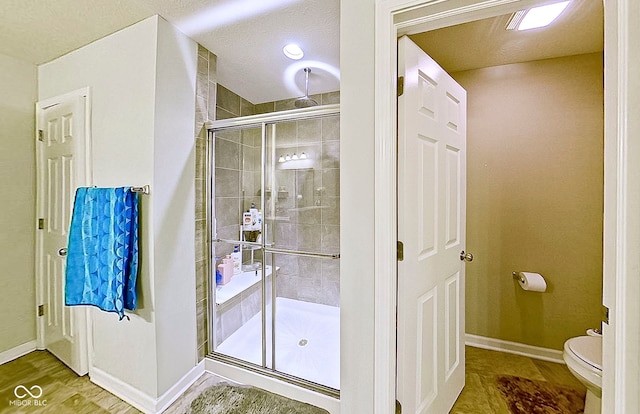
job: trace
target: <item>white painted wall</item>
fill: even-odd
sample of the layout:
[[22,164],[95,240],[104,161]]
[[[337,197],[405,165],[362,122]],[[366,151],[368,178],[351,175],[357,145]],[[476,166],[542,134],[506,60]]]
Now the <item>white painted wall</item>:
[[[157,19],[150,18],[39,67],[39,99],[46,99],[84,87],[90,87],[92,96],[91,136],[93,175],[92,186],[118,186],[151,184],[153,177],[153,148]],[[118,315],[92,310],[93,332],[94,355],[90,369],[97,368],[127,383],[151,396],[157,396],[156,373],[157,369],[153,290],[153,248],[152,227],[148,223],[153,214],[153,199],[142,196],[140,233],[139,311],[128,320],[118,321]]]
[[[603,346],[605,350],[603,357],[603,413],[623,413],[640,412],[640,367],[637,362],[640,358],[640,301],[640,257],[637,252],[640,244],[640,118],[640,53],[636,40],[640,34],[640,3],[632,0],[607,0],[605,4],[605,194],[604,281],[603,304],[609,308],[609,324],[603,324]],[[606,351],[615,349],[615,353]]]
[[34,134],[35,122],[34,109],[37,96],[37,81],[36,66],[5,55],[0,55],[0,129],[0,193],[3,201],[0,205],[0,284],[0,354],[36,339],[34,260],[35,232],[35,154]]
[[374,232],[375,215],[374,202],[375,189],[374,172],[374,12],[375,0],[349,0],[341,3],[341,31],[340,50],[341,72],[341,172],[340,176],[341,200],[341,269],[340,303],[341,311],[341,413],[373,413],[374,385],[374,245],[376,239]]
[[154,265],[155,285],[155,304],[158,371],[158,394],[162,394],[179,380],[185,373],[185,367],[192,368],[197,362],[195,259],[195,95],[197,55],[197,44],[161,18],[158,22],[158,47],[156,81],[156,98],[153,183],[154,212],[153,217],[155,261]]
[[49,98],[83,87],[90,87],[92,96],[92,139],[93,186],[151,185],[151,195],[141,195],[139,298],[137,311],[130,314],[131,320],[119,321],[115,314],[92,310],[93,330],[93,355],[91,369],[102,371],[155,399],[196,365],[194,209],[194,121],[196,44],[174,29],[160,17],[154,16],[39,67],[39,99]]

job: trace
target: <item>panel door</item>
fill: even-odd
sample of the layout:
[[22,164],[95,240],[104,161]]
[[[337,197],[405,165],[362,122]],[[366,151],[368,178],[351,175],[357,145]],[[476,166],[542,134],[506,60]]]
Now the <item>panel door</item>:
[[465,364],[464,345],[464,263],[459,256],[465,245],[466,133],[466,91],[459,85],[432,59],[405,36],[399,40],[399,76],[404,76],[404,92],[398,99],[398,239],[404,243],[404,260],[398,262],[398,363],[397,394],[403,413],[426,413],[441,414],[449,411],[464,385]]
[[54,355],[81,376],[88,372],[86,341],[86,308],[65,306],[64,290],[66,255],[74,197],[77,186],[84,184],[84,173],[83,154],[79,149],[84,148],[85,130],[84,98],[76,97],[62,103],[43,109],[41,120],[42,140],[39,144],[40,156],[38,166],[40,170],[39,197],[44,220],[41,232],[40,268],[42,279],[44,332],[44,346]]

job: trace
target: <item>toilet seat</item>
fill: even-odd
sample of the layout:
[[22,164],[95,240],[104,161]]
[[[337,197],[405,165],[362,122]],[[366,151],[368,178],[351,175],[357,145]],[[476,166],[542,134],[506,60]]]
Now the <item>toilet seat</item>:
[[588,365],[589,368],[599,371],[600,376],[602,371],[602,337],[585,336],[581,336],[570,339],[566,343],[566,349],[581,362]]
[[586,394],[584,410],[584,414],[602,414],[601,408],[602,384],[602,337],[584,336],[569,339],[565,343],[563,357],[569,370],[587,389]]

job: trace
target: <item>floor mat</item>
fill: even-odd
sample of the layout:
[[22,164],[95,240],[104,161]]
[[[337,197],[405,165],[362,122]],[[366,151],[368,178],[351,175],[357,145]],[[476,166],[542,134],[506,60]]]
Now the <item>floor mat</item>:
[[500,376],[496,378],[497,386],[506,402],[512,414],[578,414],[584,412],[584,403],[585,393],[571,388],[549,383],[545,381],[537,381],[515,376]]
[[207,389],[191,403],[189,414],[329,414],[326,410],[304,403],[274,394],[257,388],[231,385],[223,383]]

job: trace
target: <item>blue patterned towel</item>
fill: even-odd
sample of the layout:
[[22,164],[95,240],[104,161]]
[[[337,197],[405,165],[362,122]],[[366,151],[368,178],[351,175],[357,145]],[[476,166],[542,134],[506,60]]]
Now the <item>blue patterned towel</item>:
[[118,313],[121,321],[124,316],[124,309],[133,310],[137,309],[136,284],[138,265],[138,195],[130,191],[130,187],[122,188],[92,188],[80,187],[76,192],[75,200],[70,229],[66,270],[65,305],[94,305],[105,311]]

